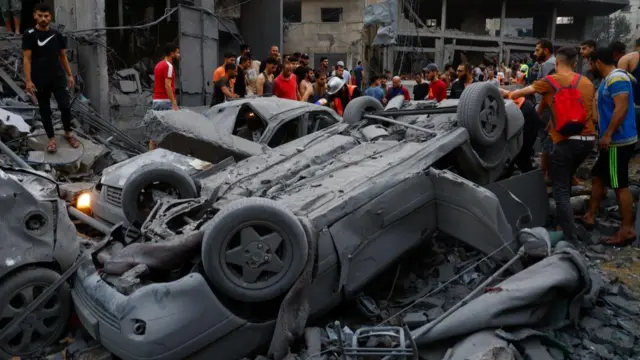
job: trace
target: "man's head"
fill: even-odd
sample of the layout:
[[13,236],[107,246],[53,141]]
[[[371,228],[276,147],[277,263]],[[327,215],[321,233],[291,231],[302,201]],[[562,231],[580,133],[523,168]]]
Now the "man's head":
[[225,70],[225,75],[228,79],[233,78],[235,78],[237,74],[237,67],[235,63],[227,63],[224,68]]
[[344,62],[342,61],[338,61],[336,64],[335,68],[336,76],[342,78],[344,74]]
[[289,77],[290,76],[293,69],[292,61],[292,57],[286,57],[284,59],[282,71],[282,75],[285,77]]
[[577,63],[577,58],[578,54],[575,48],[568,46],[564,46],[559,49],[555,54],[556,62],[556,69],[562,69],[569,70],[573,71]]
[[[313,82],[314,78],[314,70],[308,67],[302,66],[300,68],[304,69],[304,80],[311,82]],[[302,70],[300,70],[300,74],[302,74],[303,72]]]
[[270,50],[270,56],[276,57],[276,58],[280,57],[279,48],[278,46],[274,45],[273,45]]
[[50,6],[44,3],[37,3],[34,7],[34,18],[38,26],[42,28],[47,28],[51,21],[52,11]]
[[170,59],[171,61],[176,60],[180,58],[180,54],[179,47],[174,43],[167,43],[164,48],[164,53],[166,58]]
[[303,66],[308,66],[309,64],[309,59],[310,59],[309,55],[305,53],[306,54],[301,54],[300,59],[300,64]]
[[379,80],[380,86],[385,87],[386,89],[388,80],[386,76],[383,76],[379,78]]
[[423,78],[422,73],[417,73],[415,74],[414,75],[414,80],[415,80],[417,84],[421,84],[423,82]]
[[553,52],[553,45],[551,41],[547,39],[542,39],[537,42],[534,54],[536,58],[539,62],[543,62],[547,60],[552,56]]
[[320,71],[315,74],[315,79],[316,83],[320,86],[325,86],[327,81],[327,76],[326,72]]
[[373,87],[379,86],[380,82],[380,79],[378,75],[372,75],[370,79],[370,86]]
[[321,57],[320,60],[321,66],[326,69],[329,65],[329,61],[327,57]]
[[495,70],[493,66],[488,66],[486,70],[487,72],[487,76],[489,79],[493,79],[495,76]]
[[463,63],[458,66],[458,67],[456,72],[457,76],[461,81],[465,81],[470,78],[471,78],[472,72],[472,68],[470,64],[468,63]]
[[394,88],[398,88],[402,87],[401,79],[400,76],[394,76],[392,79],[392,84]]
[[242,55],[239,60],[239,62],[238,66],[242,68],[244,70],[248,69],[251,65],[251,61],[250,57],[246,56],[247,55]]
[[[426,66],[424,70],[425,74],[427,80],[431,82],[437,80],[438,78],[438,74],[439,70],[437,65],[435,63],[431,63]],[[451,67],[451,64],[447,66]]]
[[241,55],[245,55],[246,53],[250,52],[250,48],[249,45],[245,44],[242,44],[240,47],[240,53]]
[[616,65],[620,58],[626,54],[626,45],[623,43],[619,41],[615,41],[610,44],[610,46],[614,55],[614,60]]
[[272,56],[266,60],[266,62],[265,71],[269,74],[271,74],[275,72],[277,68],[278,62],[277,58]]
[[388,70],[384,70],[384,76],[387,80],[391,79],[391,72]]
[[598,74],[601,78],[604,74],[608,74],[614,68],[616,63],[615,58],[615,53],[613,48],[609,46],[610,47],[598,48],[591,53],[590,57],[591,69]]
[[224,54],[224,64],[235,64],[236,60],[236,57],[234,53],[229,52]]
[[580,56],[581,56],[586,59],[589,59],[591,53],[595,50],[596,46],[596,42],[594,40],[590,39],[586,40],[580,44]]

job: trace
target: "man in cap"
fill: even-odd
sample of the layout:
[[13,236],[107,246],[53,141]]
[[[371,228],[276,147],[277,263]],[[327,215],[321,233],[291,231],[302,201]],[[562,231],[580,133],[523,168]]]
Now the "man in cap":
[[307,77],[309,61],[309,55],[307,54],[301,54],[299,58],[299,66],[294,69],[294,76],[295,74],[299,82],[300,81],[301,81]]
[[423,70],[425,74],[425,78],[430,84],[428,93],[427,100],[435,100],[439,102],[444,101],[447,97],[447,85],[444,81],[440,79],[438,66],[434,62],[426,66]]
[[354,98],[361,96],[361,93],[358,87],[354,85],[350,85],[345,81],[337,77],[331,77],[328,81],[327,87],[328,101],[329,106],[337,112],[341,117],[343,114],[345,109],[350,101]]
[[345,69],[345,65],[343,61],[338,61],[335,67],[335,71],[333,71],[332,76],[336,76],[340,78],[345,81],[346,85],[351,83],[351,76],[349,72]]

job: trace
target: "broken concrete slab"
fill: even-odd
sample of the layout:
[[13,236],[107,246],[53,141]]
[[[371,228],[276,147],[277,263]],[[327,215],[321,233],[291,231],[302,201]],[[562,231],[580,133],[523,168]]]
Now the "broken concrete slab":
[[602,328],[591,336],[590,340],[597,344],[605,345],[609,345],[613,347],[614,351],[620,354],[625,355],[631,355],[635,344],[633,338],[623,333],[619,330],[612,327],[606,327]]
[[580,320],[580,326],[584,329],[590,334],[601,327],[605,325],[604,324],[603,322],[597,319],[587,316]]
[[412,313],[408,313],[404,316],[403,321],[409,328],[410,329],[415,329],[425,324],[429,321],[428,317],[426,316],[424,312],[410,312]]
[[0,132],[6,133],[10,135],[11,137],[16,138],[30,133],[30,126],[24,121],[23,117],[19,115],[6,110],[0,107]]
[[600,358],[605,359],[612,359],[616,356],[615,355],[609,352],[605,346],[598,344],[596,344],[590,341],[585,339],[583,342],[583,346],[589,350],[590,350],[596,353]]
[[605,296],[605,300],[606,302],[630,315],[640,315],[640,302],[627,300],[619,296]]
[[4,70],[0,68],[0,79],[10,87],[22,101],[29,101],[29,97],[22,87],[17,84]]

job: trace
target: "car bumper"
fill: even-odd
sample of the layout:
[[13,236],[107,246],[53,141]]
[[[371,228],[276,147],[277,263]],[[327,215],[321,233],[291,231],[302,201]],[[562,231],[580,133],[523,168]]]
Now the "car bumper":
[[[207,354],[217,353],[216,359],[237,359],[254,350],[251,346],[257,338],[255,330],[262,330],[263,336],[271,336],[273,329],[272,325],[259,327],[255,324],[250,324],[229,312],[210,289],[204,278],[199,274],[193,273],[173,282],[147,285],[126,296],[120,293],[100,278],[91,263],[78,269],[72,294],[76,311],[81,322],[88,332],[108,350],[124,360],[135,359],[179,359],[206,350]],[[247,342],[247,338],[253,332],[254,340]]]
[[100,220],[110,224],[116,224],[122,222],[126,222],[126,219],[122,209],[120,196],[122,191],[116,188],[105,186],[104,185],[99,192],[95,186],[91,192],[91,202],[93,215]]

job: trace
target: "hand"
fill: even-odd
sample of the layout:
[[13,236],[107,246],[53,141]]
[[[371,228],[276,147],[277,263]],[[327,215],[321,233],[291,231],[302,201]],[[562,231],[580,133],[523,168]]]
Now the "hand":
[[34,83],[30,81],[27,81],[26,84],[26,91],[30,94],[34,96],[37,90]]
[[172,106],[172,110],[177,111],[179,110],[179,108],[177,104],[178,103],[173,103]]
[[72,75],[68,75],[67,78],[68,85],[68,89],[73,92],[75,89],[75,83],[74,76]]
[[610,146],[612,140],[610,135],[606,135],[606,134],[599,140],[598,144],[600,148],[600,149],[607,150]]

